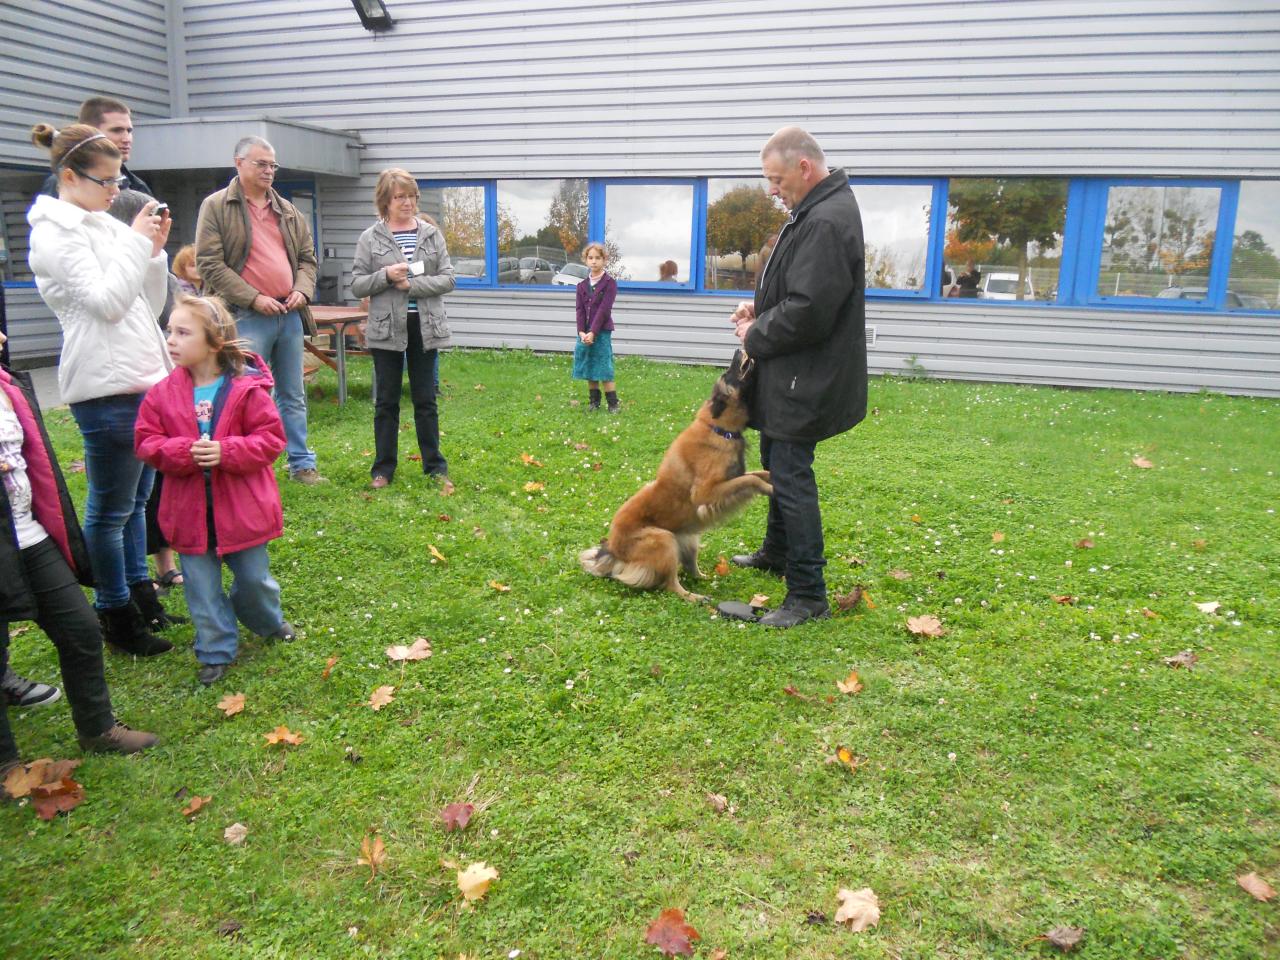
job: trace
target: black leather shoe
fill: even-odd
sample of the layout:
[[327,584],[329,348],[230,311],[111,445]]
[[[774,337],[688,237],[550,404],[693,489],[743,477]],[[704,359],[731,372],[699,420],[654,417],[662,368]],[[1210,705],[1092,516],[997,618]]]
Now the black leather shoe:
[[197,675],[197,679],[202,685],[210,686],[222,678],[228,671],[231,665],[228,663],[220,664],[202,664],[198,670]]
[[739,567],[759,570],[776,575],[782,575],[785,571],[785,561],[780,561],[767,554],[761,549],[751,554],[735,555],[731,558],[731,563]]
[[762,615],[758,621],[761,625],[779,628],[789,628],[808,621],[829,618],[831,614],[830,608],[825,599],[809,599],[788,597],[778,609]]

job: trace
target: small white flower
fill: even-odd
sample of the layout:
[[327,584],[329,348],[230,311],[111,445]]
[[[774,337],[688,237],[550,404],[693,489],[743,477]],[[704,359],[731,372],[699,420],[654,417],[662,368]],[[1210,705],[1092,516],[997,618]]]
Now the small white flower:
[[566,680],[564,685],[567,690],[572,690],[574,687],[574,680],[571,678]]
[[948,760],[954,762],[957,758],[957,754],[954,752],[950,752],[948,755]]

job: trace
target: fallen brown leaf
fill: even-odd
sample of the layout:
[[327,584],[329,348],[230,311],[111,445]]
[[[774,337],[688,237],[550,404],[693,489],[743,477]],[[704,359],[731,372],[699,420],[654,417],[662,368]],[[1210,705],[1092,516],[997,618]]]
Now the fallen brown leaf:
[[838,594],[835,599],[837,608],[842,611],[847,611],[853,609],[864,598],[865,588],[862,584],[855,584],[847,594]]
[[748,605],[756,609],[762,608],[766,606],[769,600],[767,595],[757,593],[753,595]]
[[511,587],[496,580],[488,580],[488,586],[498,592],[510,592]]
[[59,812],[68,812],[83,802],[85,795],[83,787],[67,775],[59,780],[33,786],[30,792],[33,806],[40,820],[52,820]]
[[1221,603],[1217,601],[1208,601],[1210,602],[1196,603],[1195,605],[1200,611],[1209,614],[1214,614],[1220,609]]
[[375,711],[378,711],[393,701],[395,687],[390,685],[384,685],[376,688],[371,695],[368,705]]
[[1154,619],[1158,617],[1157,613],[1149,609],[1150,608],[1143,607],[1141,611],[1143,616],[1149,619]]
[[991,536],[992,542],[995,543],[1000,543],[1005,541],[1006,537],[1004,533],[1000,531],[994,531]]
[[59,783],[81,764],[80,759],[54,761],[48,758],[41,758],[24,765],[20,764],[12,768],[3,780],[3,789],[13,800],[28,796],[36,786]]
[[224,841],[230,845],[242,845],[245,841],[248,832],[247,828],[244,824],[237,822],[224,829]]
[[226,717],[231,717],[243,711],[245,704],[245,693],[227,694],[216,704],[217,708],[223,711]]
[[459,831],[466,827],[475,809],[474,805],[470,803],[453,803],[442,808],[439,813],[446,832]]
[[814,702],[815,698],[811,696],[803,694],[793,685],[789,684],[783,688],[784,694],[803,701],[810,702]]
[[427,638],[417,637],[412,644],[407,646],[402,644],[389,646],[385,651],[386,656],[393,661],[419,661],[432,657],[431,643]]
[[644,943],[658,947],[663,956],[694,956],[692,941],[701,939],[700,934],[690,925],[686,923],[683,911],[677,908],[670,908],[662,911],[657,919],[651,923],[647,929]]
[[302,735],[298,733],[292,732],[284,725],[280,725],[272,731],[263,735],[268,745],[283,743],[295,745],[301,744],[304,739]]
[[1056,927],[1046,932],[1041,939],[1063,952],[1069,952],[1081,943],[1085,932],[1084,928],[1067,926]]
[[1192,541],[1193,550],[1202,551],[1207,548],[1207,540],[1203,538],[1197,538]]
[[536,492],[544,489],[545,485],[544,483],[536,481],[530,481],[524,484],[523,488],[525,492]]
[[1198,657],[1192,650],[1185,650],[1173,656],[1163,658],[1163,662],[1167,665],[1175,669],[1182,668],[1191,669],[1198,661]]
[[1239,886],[1256,899],[1263,902],[1268,902],[1276,896],[1276,891],[1254,871],[1247,874],[1237,876],[1236,880]]
[[322,672],[321,679],[323,680],[327,680],[331,674],[333,668],[339,660],[339,658],[336,654],[327,658],[326,665]]
[[907,626],[911,633],[935,638],[945,635],[945,631],[938,617],[928,614],[916,617],[908,617]]
[[712,571],[718,576],[725,576],[729,574],[730,570],[730,565],[728,560],[724,555],[720,555]]
[[1134,466],[1143,469],[1150,469],[1154,467],[1154,464],[1148,459],[1142,456],[1134,456],[1131,462]]
[[521,453],[521,460],[526,465],[538,467],[544,467],[543,463],[536,459],[531,454],[525,453]]
[[447,559],[438,549],[434,544],[428,544],[429,552],[432,557],[442,563],[447,564]]
[[910,518],[911,522],[918,524],[922,523],[922,517],[918,514],[913,514]]
[[1095,542],[1091,539],[1087,538],[1083,538],[1075,542],[1075,547],[1078,549],[1091,549],[1095,547]]
[[487,894],[490,884],[499,877],[499,872],[482,861],[469,866],[464,870],[459,870],[457,874],[457,885],[464,898],[469,902],[473,902],[483,898]]
[[856,772],[862,761],[851,749],[845,746],[839,746],[833,756],[828,762],[832,759],[845,767],[851,772]]
[[580,442],[576,442],[572,445],[575,450],[580,451],[588,449],[590,445],[588,443]]
[[873,926],[879,925],[880,911],[878,899],[871,888],[862,888],[856,891],[842,888],[837,892],[838,909],[834,917],[835,924],[845,924],[851,932],[862,932]]
[[379,869],[386,859],[385,846],[380,836],[376,832],[365,837],[361,845],[361,855],[356,861],[358,865],[370,866],[371,875],[367,883],[372,881],[376,876]]
[[711,792],[706,793],[706,799],[709,806],[718,813],[724,813],[728,808],[728,801],[726,796]]
[[1063,605],[1074,605],[1076,601],[1076,597],[1069,595],[1051,595],[1053,600],[1057,603]]
[[183,816],[189,818],[198,812],[211,802],[212,796],[203,796],[195,795],[187,806],[181,810]]
[[855,694],[859,693],[864,689],[864,685],[860,681],[857,671],[852,671],[844,681],[837,681],[836,684],[841,693],[848,694]]
[[911,579],[912,574],[905,570],[899,569],[894,569],[889,572],[889,575],[896,580],[903,581]]

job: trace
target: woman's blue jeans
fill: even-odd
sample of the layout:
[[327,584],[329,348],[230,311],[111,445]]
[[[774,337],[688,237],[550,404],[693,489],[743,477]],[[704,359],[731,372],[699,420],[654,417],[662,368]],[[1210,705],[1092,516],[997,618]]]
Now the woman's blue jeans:
[[88,493],[83,529],[96,584],[94,605],[99,610],[123,607],[130,601],[129,584],[149,581],[146,548],[145,506],[154,480],[154,470],[135,457],[134,449],[134,426],[144,393],[102,397],[69,405],[84,440]]

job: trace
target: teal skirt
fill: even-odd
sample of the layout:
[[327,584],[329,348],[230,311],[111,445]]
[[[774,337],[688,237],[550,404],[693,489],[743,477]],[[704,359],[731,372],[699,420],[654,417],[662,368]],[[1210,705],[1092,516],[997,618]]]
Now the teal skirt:
[[578,380],[601,381],[611,381],[615,379],[612,347],[611,342],[611,332],[602,331],[596,334],[593,344],[587,345],[578,339],[575,347],[572,377]]

